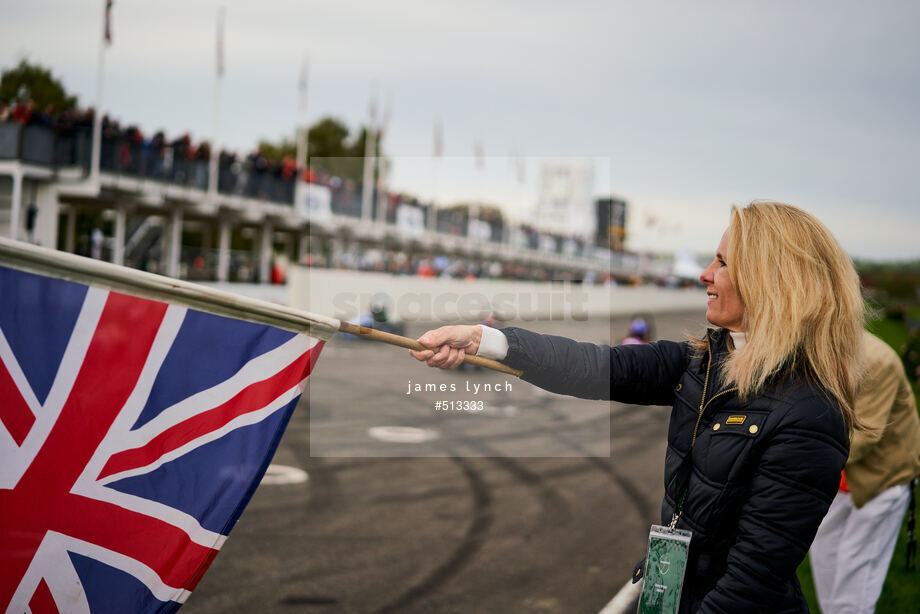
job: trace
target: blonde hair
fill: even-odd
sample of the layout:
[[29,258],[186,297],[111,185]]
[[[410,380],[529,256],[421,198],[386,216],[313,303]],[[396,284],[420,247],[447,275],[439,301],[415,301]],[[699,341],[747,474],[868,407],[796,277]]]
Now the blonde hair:
[[745,350],[731,353],[724,363],[723,374],[725,381],[737,386],[743,398],[760,391],[773,373],[784,368],[802,371],[837,401],[850,428],[863,428],[854,413],[854,403],[862,367],[862,333],[865,315],[859,280],[851,260],[827,228],[815,216],[785,203],[756,201],[743,208],[733,207],[728,234],[727,264],[729,276],[744,305],[743,324],[747,339]]

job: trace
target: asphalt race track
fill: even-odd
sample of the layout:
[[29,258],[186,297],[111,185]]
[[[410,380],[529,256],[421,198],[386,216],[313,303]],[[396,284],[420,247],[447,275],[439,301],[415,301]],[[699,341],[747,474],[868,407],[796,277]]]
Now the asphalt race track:
[[[327,344],[275,456],[276,477],[292,476],[291,483],[262,483],[209,572],[181,610],[189,614],[214,614],[227,612],[414,613],[597,613],[627,580],[635,563],[644,555],[649,525],[658,520],[668,410],[660,407],[639,407],[570,398],[543,392],[522,381],[492,372],[441,372],[414,361],[403,349],[339,336]],[[627,319],[612,322],[539,321],[524,324],[531,329],[596,342],[619,339],[625,334]],[[655,317],[657,338],[681,339],[683,331],[702,331],[702,311]],[[482,403],[482,409],[437,411],[433,405],[439,400]],[[370,431],[380,426],[412,427],[393,431],[401,441],[379,440]],[[410,383],[445,385],[448,392],[408,392]],[[467,384],[493,384],[490,392],[466,391]],[[282,467],[306,470],[309,479],[297,482],[295,472]],[[427,328],[413,325],[408,334],[418,336]]]

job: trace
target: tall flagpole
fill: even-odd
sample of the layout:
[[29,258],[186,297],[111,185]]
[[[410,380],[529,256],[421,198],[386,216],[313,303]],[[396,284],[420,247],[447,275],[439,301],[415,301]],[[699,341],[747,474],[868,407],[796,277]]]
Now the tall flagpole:
[[90,173],[90,178],[93,184],[99,186],[99,180],[101,153],[102,111],[103,84],[105,51],[111,43],[111,11],[113,0],[103,0],[104,11],[103,16],[103,34],[100,44],[97,73],[96,108],[94,114],[93,134]]
[[[471,204],[468,210],[467,236],[476,235],[473,237],[476,241],[480,241],[479,232],[480,234],[479,217],[479,203],[475,202]],[[482,189],[482,183],[485,167],[483,140],[479,139],[474,142],[474,150],[475,164],[480,176],[480,189]],[[469,232],[475,228],[474,233]]]
[[[294,188],[294,207],[296,211],[305,206],[308,221],[311,215],[309,203],[308,171],[308,159],[309,125],[307,121],[307,103],[309,72],[309,56],[304,53],[298,85],[298,106],[296,122],[296,168]],[[303,263],[309,252],[309,234],[299,236],[298,261]]]
[[386,220],[388,201],[387,191],[388,173],[389,170],[386,164],[386,160],[380,156],[380,152],[383,151],[383,145],[386,135],[392,112],[392,95],[388,93],[385,100],[382,116],[378,128],[378,140],[379,147],[376,153],[375,161],[378,172],[379,182],[377,218],[378,221],[385,224]]
[[216,73],[212,141],[209,163],[209,177],[208,190],[209,198],[215,199],[218,191],[219,143],[220,109],[221,93],[224,70],[224,33],[225,7],[221,6],[218,11],[216,38]]
[[430,232],[436,232],[437,226],[437,214],[438,184],[440,161],[443,154],[443,125],[440,118],[435,120],[434,128],[433,151],[433,176],[432,183],[431,200],[427,227]]
[[[505,229],[503,243],[510,245],[513,243],[513,236],[516,228],[520,225],[519,222],[520,213],[523,208],[521,202],[523,198],[522,194],[525,181],[525,161],[520,152],[516,151],[513,154],[515,167],[514,169],[515,177],[511,208],[505,215]],[[515,213],[512,217],[512,211]]]
[[374,186],[374,175],[376,148],[377,96],[376,87],[371,99],[369,109],[369,121],[366,133],[364,167],[362,182],[362,219],[369,222],[372,221],[372,206]]
[[298,122],[296,164],[298,171],[306,170],[308,159],[309,127],[307,120],[307,102],[309,71],[309,58],[305,55],[303,59],[298,87],[299,94],[298,113]]

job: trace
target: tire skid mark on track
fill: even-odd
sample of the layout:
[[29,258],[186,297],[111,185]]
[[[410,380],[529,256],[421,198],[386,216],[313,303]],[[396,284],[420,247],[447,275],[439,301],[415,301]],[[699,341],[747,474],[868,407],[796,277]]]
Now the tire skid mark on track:
[[[547,433],[570,449],[577,451],[584,462],[608,476],[615,485],[624,493],[641,520],[645,521],[655,517],[654,511],[655,506],[643,492],[641,488],[617,470],[610,459],[591,455],[581,444],[572,441],[563,433],[556,429],[546,429]],[[541,408],[551,403],[552,399],[543,397],[537,407]],[[611,448],[613,447],[613,429],[611,425],[609,436]]]
[[[551,478],[556,479],[579,475],[598,470],[595,466],[586,463],[582,463],[577,465],[559,466],[540,472],[544,478]],[[647,443],[640,440],[636,440],[618,450],[619,454],[629,454],[643,450],[647,447]],[[600,460],[605,460],[602,456]]]
[[[466,566],[482,544],[493,521],[490,489],[469,461],[452,456],[450,460],[460,466],[470,485],[474,504],[473,521],[460,543],[444,563],[434,568],[417,584],[409,588],[398,597],[378,610],[378,614],[387,614],[400,611],[416,600],[431,593]],[[625,496],[642,521],[654,517],[656,507],[637,485],[617,470],[609,458],[590,456],[583,446],[571,439],[567,431],[586,427],[560,422],[565,416],[554,409],[551,396],[536,400],[533,408],[557,420],[552,426],[533,429],[524,435],[547,434],[569,448],[579,453],[585,471],[599,471],[608,477]],[[567,503],[557,489],[546,483],[547,474],[535,472],[513,458],[502,456],[482,438],[471,439],[460,435],[457,442],[474,450],[488,461],[504,470],[518,482],[533,491],[541,506],[541,513],[559,520],[570,516]],[[610,416],[588,422],[592,424],[605,422],[617,416],[621,428],[631,435],[638,435],[637,431],[648,431],[656,428],[655,423],[641,418],[642,408],[616,405]],[[381,495],[370,499],[375,503],[420,500],[458,494],[456,489],[435,488],[426,492],[401,496],[397,494]],[[487,438],[493,442],[522,437],[521,433],[510,433]],[[342,463],[334,471],[360,468],[363,463],[359,462]],[[627,449],[642,448],[644,437],[640,436]],[[420,423],[436,422],[423,414],[419,418]],[[611,450],[613,446],[613,432],[611,428]],[[444,421],[438,421],[439,426],[445,426]]]
[[477,440],[463,439],[463,444],[474,449],[487,461],[499,467],[508,473],[518,482],[533,492],[541,507],[541,513],[545,515],[552,515],[563,521],[570,517],[569,507],[565,499],[555,487],[546,483],[543,475],[530,469],[513,457],[503,456],[487,444]]
[[301,459],[303,467],[307,467],[307,471],[310,476],[309,489],[304,508],[303,514],[308,517],[312,514],[318,514],[337,505],[341,497],[341,489],[338,477],[326,459],[319,458],[309,459]]
[[491,490],[478,471],[466,459],[454,456],[449,459],[460,467],[469,484],[473,507],[472,521],[461,541],[444,563],[436,567],[416,585],[412,586],[395,599],[376,610],[376,614],[388,614],[400,612],[410,603],[432,591],[449,580],[466,566],[475,553],[480,549],[494,520]]
[[486,459],[492,463],[500,467],[510,474],[519,482],[535,492],[541,507],[541,513],[548,516],[552,516],[556,522],[564,522],[570,519],[571,515],[568,503],[555,487],[545,482],[543,475],[528,468],[523,464],[510,457],[496,456]]
[[373,497],[368,500],[368,504],[390,504],[397,503],[401,504],[455,496],[462,494],[459,489],[451,488],[433,488],[423,492],[411,494],[387,494]]
[[597,457],[586,457],[584,460],[596,469],[609,476],[611,480],[626,494],[629,501],[633,506],[642,520],[646,521],[656,517],[655,505],[642,491],[636,484],[617,470],[609,460]]

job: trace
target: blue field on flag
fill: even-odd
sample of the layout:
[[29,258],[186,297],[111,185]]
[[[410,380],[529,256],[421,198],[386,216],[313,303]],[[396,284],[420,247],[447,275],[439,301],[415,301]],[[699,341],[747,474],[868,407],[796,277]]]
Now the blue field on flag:
[[174,610],[185,601],[221,547],[263,475],[324,343],[305,335],[0,266],[0,608],[5,611],[114,612],[158,612]]

